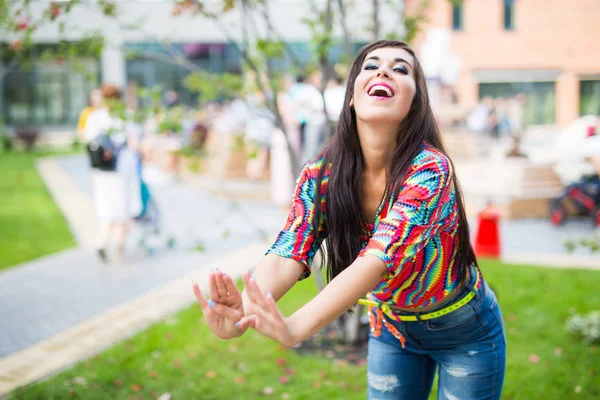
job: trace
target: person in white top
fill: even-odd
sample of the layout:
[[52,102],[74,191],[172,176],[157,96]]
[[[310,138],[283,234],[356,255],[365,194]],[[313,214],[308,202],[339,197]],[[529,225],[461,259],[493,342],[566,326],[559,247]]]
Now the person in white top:
[[108,249],[111,239],[116,240],[116,251],[115,258],[117,262],[122,262],[123,258],[128,224],[131,218],[137,216],[141,211],[141,195],[139,171],[134,154],[136,150],[132,148],[139,140],[129,140],[131,147],[127,146],[128,141],[127,126],[121,119],[111,116],[109,106],[111,100],[119,100],[121,96],[120,90],[113,86],[105,86],[101,88],[103,96],[104,105],[93,111],[88,117],[84,131],[84,139],[88,143],[102,135],[110,134],[110,139],[119,151],[113,156],[117,156],[116,168],[112,170],[103,170],[96,168],[92,168],[93,201],[100,230],[99,242],[97,246],[98,254],[102,261],[108,261]]
[[328,83],[327,88],[324,93],[325,102],[329,121],[333,123],[337,123],[338,119],[343,107],[346,88],[343,80],[340,76],[336,75],[333,79],[330,79]]
[[303,132],[301,146],[301,163],[303,164],[317,155],[322,151],[323,143],[323,136],[326,120],[323,104],[323,98],[319,90],[322,80],[322,75],[319,70],[311,75],[307,84],[302,85],[300,89],[295,92],[292,99],[297,110],[302,109],[305,116],[305,125]]

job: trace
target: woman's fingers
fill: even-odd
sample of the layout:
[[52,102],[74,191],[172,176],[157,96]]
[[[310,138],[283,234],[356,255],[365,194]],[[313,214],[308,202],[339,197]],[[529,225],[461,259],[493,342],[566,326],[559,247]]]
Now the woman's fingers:
[[259,317],[256,315],[251,315],[249,316],[243,317],[237,324],[236,322],[236,327],[241,330],[244,330],[251,327],[252,328],[260,332],[258,329],[259,323],[258,324]]
[[223,274],[223,282],[224,282],[227,293],[231,296],[236,295],[241,295],[241,294],[235,283],[232,278],[228,275],[227,274]]
[[[228,296],[228,291],[227,291],[225,282],[223,280],[223,274],[221,271],[217,270],[218,271],[214,272],[215,282],[217,293],[217,298],[221,300],[225,300]],[[212,298],[212,293],[211,296]]]
[[195,295],[197,300],[201,307],[204,313],[206,313],[210,308],[208,302],[206,298],[202,292],[198,284],[199,283],[194,282],[193,285],[193,291]]
[[243,311],[235,309],[222,304],[217,303],[210,299],[207,300],[200,288],[197,282],[193,282],[193,290],[197,300],[201,307],[205,315],[212,313],[218,314],[226,318],[235,323],[240,320],[243,316]]
[[248,273],[243,273],[242,278],[245,284],[247,293],[250,300],[258,306],[259,308],[264,309],[267,307],[264,296],[261,291],[258,285],[252,276]]
[[216,275],[214,272],[210,272],[209,275],[209,295],[211,299],[219,301],[220,299],[218,292],[216,279]]
[[283,323],[284,321],[284,317],[280,310],[279,310],[273,297],[271,293],[268,293],[266,297],[267,308],[268,308],[269,313],[272,317],[277,323]]

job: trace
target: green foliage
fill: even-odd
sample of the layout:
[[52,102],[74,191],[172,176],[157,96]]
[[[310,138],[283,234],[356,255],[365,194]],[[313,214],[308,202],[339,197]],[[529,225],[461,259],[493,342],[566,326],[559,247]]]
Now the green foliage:
[[233,9],[235,6],[235,0],[223,0],[223,11],[224,13],[229,11]]
[[104,101],[104,102],[110,111],[111,116],[119,119],[124,121],[128,118],[127,111],[127,107],[124,101],[112,99],[109,99]]
[[242,135],[235,135],[234,138],[232,146],[232,151],[243,151],[245,148],[245,143],[244,136]]
[[188,168],[190,172],[195,173],[199,173],[201,169],[201,160],[195,157],[193,157],[188,164]]
[[243,79],[240,75],[229,73],[212,73],[205,71],[198,71],[190,74],[184,79],[184,85],[192,92],[199,93],[204,101],[212,101],[221,98],[231,98],[237,95],[242,91],[243,85]]
[[8,135],[4,121],[2,117],[0,115],[0,153],[4,152],[8,152],[12,150],[13,149],[13,145],[12,141]]
[[157,130],[159,134],[165,134],[169,133],[180,134],[183,128],[182,123],[183,118],[184,120],[184,109],[180,107],[174,107],[164,111],[162,117],[163,118],[159,118],[159,122]]
[[283,58],[285,51],[285,43],[282,41],[275,41],[263,39],[258,39],[256,42],[256,50],[260,52],[266,58]]
[[151,106],[158,107],[161,102],[161,97],[163,89],[160,85],[155,85],[150,88],[142,88],[144,87],[137,88],[137,93],[136,91],[137,96],[146,101],[150,103]]
[[401,40],[409,44],[412,42],[421,29],[422,25],[428,21],[426,14],[427,11],[431,5],[431,0],[421,0],[414,15],[404,15],[404,25],[405,31],[403,36],[397,35],[394,33],[392,33],[392,37],[387,37],[390,39],[394,39]]
[[114,0],[98,0],[98,4],[102,12],[105,16],[112,17],[116,17],[117,15],[117,8]]
[[591,253],[595,253],[600,251],[600,233],[596,232],[588,237],[576,238],[577,239],[570,238],[566,238],[562,243],[569,252],[574,252],[576,248],[587,248]]
[[584,342],[590,344],[600,342],[600,311],[592,311],[585,315],[576,314],[569,318],[566,324],[567,330],[583,338]]
[[201,242],[197,242],[197,244],[191,249],[194,251],[200,252],[203,253],[206,251],[206,246]]

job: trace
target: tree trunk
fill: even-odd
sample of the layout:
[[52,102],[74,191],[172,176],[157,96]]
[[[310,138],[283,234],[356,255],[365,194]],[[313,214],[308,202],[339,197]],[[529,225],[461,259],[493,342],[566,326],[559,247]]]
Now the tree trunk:
[[372,6],[373,10],[372,15],[372,27],[373,41],[376,41],[380,39],[379,18],[379,0],[372,0]]
[[353,54],[354,52],[353,48],[350,34],[347,23],[346,16],[346,5],[344,0],[337,0],[338,7],[340,14],[340,19],[343,37],[344,59],[344,63],[350,63],[353,58]]

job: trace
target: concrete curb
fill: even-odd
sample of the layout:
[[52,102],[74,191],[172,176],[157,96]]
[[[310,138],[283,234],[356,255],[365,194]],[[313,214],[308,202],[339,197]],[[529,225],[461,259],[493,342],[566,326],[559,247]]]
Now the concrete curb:
[[600,270],[600,256],[594,257],[592,258],[583,256],[573,255],[551,254],[543,253],[537,254],[525,253],[523,254],[513,254],[501,257],[502,262],[514,264],[522,264],[532,266],[536,266],[548,268],[579,269]]
[[56,157],[40,158],[36,164],[37,169],[51,195],[65,217],[69,226],[78,245],[85,248],[92,248],[97,241],[98,231],[98,225],[95,217],[96,215],[92,201],[87,194],[83,192],[65,169],[61,167]]
[[[4,396],[13,390],[49,376],[83,359],[87,358],[149,326],[153,323],[195,302],[191,287],[193,281],[198,282],[205,291],[208,286],[208,276],[209,270],[204,268],[170,282],[137,298],[106,311],[93,318],[78,324],[49,339],[0,359],[0,396]],[[255,264],[264,254],[268,246],[264,242],[256,241],[212,263],[233,277],[237,277],[246,270],[253,268]]]

